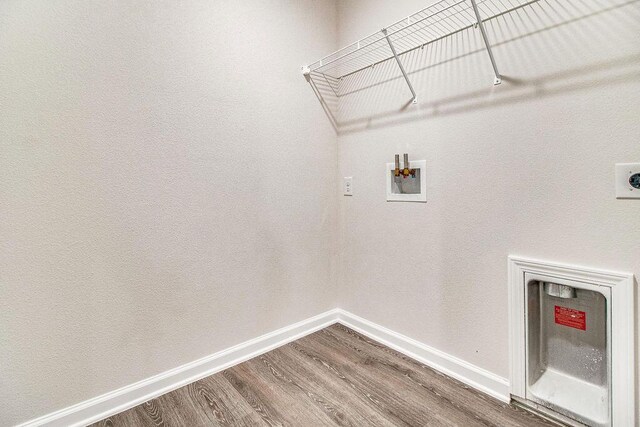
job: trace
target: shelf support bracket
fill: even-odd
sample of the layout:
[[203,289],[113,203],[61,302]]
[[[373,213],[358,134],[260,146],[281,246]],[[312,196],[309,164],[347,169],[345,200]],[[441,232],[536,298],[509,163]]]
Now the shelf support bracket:
[[494,85],[497,85],[501,83],[501,76],[498,70],[486,32],[484,26],[483,22],[481,17],[475,0],[470,0],[473,9],[477,20],[477,25],[479,28],[487,51],[493,68],[495,77],[494,80]]
[[310,68],[307,66],[303,66],[302,68],[301,66],[301,71],[307,82],[309,82],[311,77],[310,76],[310,72],[311,74]]
[[390,47],[392,53],[399,67],[408,86],[413,96],[412,103],[415,104],[417,103],[417,98],[416,93],[401,62],[397,54],[394,46],[390,38],[387,33],[387,29],[383,28],[381,31],[385,37]]

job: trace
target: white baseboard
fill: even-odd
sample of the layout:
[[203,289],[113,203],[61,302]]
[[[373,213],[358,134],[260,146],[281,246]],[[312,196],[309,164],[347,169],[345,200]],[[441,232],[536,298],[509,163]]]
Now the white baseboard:
[[24,423],[17,427],[54,426],[85,426],[138,405],[149,400],[257,356],[335,323],[337,319],[337,310],[334,309],[232,347],[116,390]]
[[462,360],[340,309],[334,309],[313,317],[256,338],[119,389],[21,424],[17,427],[56,426],[85,426],[138,405],[144,402],[245,361],[338,322],[418,361],[485,393],[505,402],[509,402],[509,385],[508,380]]
[[358,332],[430,367],[462,382],[469,386],[504,402],[510,402],[509,380],[448,354],[362,318],[338,308],[338,322]]

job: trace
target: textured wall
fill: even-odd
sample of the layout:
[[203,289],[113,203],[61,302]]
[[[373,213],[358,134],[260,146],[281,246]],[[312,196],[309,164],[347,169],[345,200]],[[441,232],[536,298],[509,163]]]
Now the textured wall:
[[335,134],[298,70],[314,53],[335,50],[335,4],[330,1],[105,1],[93,0],[29,1],[0,1],[0,371],[0,426],[15,424],[107,392],[319,313],[337,305],[332,263],[336,225],[336,161]]
[[[639,161],[640,3],[544,0],[541,7],[490,22],[488,28],[505,81],[496,88],[477,31],[466,31],[411,56],[407,65],[420,97],[419,105],[400,110],[406,89],[392,66],[377,71],[392,81],[341,101],[340,119],[351,124],[341,129],[337,153],[334,134],[316,99],[297,72],[299,66],[336,47],[336,27],[341,46],[425,5],[423,1],[344,0],[337,2],[305,1],[181,1],[0,1],[0,425],[20,422],[104,393],[310,316],[337,305],[505,377],[507,370],[506,255],[516,254],[640,273],[640,202],[614,199],[613,162]],[[385,203],[384,164],[403,151],[428,163],[428,204]],[[341,176],[354,176],[354,197],[337,196]],[[334,253],[340,248],[339,295],[334,287]]]
[[[404,58],[418,93],[419,104],[402,111],[384,91],[400,91],[408,101],[409,89],[388,69],[390,84],[372,87],[341,102],[342,121],[350,121],[339,136],[339,178],[353,176],[354,196],[340,198],[341,280],[341,307],[504,377],[508,377],[507,254],[512,254],[630,272],[640,277],[640,200],[615,200],[614,162],[640,162],[640,2],[588,1],[569,2],[549,0],[526,10],[489,22],[487,31],[497,45],[494,53],[505,79],[501,86],[492,87],[492,72],[477,31],[469,30]],[[424,1],[343,0],[338,9],[341,46],[425,6]],[[413,159],[427,159],[427,204],[385,203],[384,169],[395,153],[406,153]]]

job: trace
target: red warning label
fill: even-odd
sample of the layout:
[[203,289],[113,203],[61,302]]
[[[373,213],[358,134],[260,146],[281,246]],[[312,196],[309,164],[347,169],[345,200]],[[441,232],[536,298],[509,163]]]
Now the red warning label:
[[555,306],[555,323],[561,325],[570,327],[582,330],[586,330],[586,312],[568,308],[567,307]]

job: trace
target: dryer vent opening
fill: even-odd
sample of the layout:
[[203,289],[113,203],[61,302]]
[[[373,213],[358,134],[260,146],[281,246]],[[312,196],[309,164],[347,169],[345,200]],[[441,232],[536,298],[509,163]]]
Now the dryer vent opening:
[[565,285],[551,282],[532,280],[527,285],[527,399],[572,419],[592,425],[602,426],[609,425],[610,401],[609,387],[610,377],[610,366],[607,311],[607,298],[597,291],[580,288],[578,284]]
[[635,425],[637,400],[634,381],[636,368],[635,357],[635,299],[634,294],[635,278],[632,274],[509,256],[509,284],[510,300],[509,313],[510,345],[510,398],[526,407],[569,425],[604,427],[618,427]]

